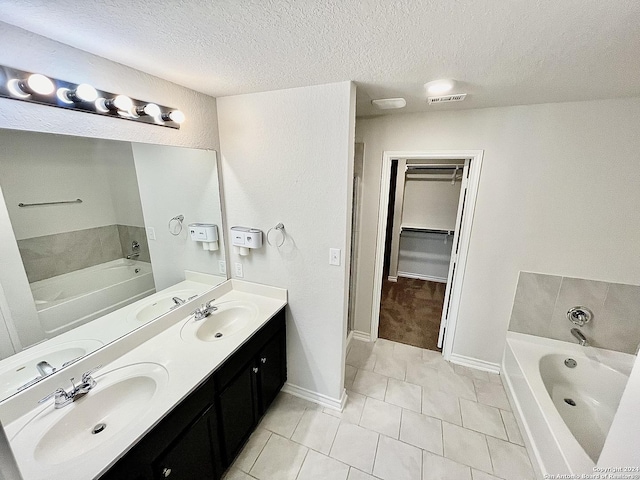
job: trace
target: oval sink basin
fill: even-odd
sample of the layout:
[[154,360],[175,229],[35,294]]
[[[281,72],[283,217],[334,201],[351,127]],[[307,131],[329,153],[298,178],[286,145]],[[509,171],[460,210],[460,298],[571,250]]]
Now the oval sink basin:
[[88,452],[100,447],[118,435],[133,428],[146,417],[150,404],[167,383],[169,374],[163,366],[152,363],[141,363],[122,367],[104,374],[94,376],[98,384],[87,395],[60,409],[55,409],[53,399],[49,400],[46,407],[21,428],[11,440],[12,445],[16,451],[26,453],[35,463],[55,465],[78,459]]
[[183,327],[181,331],[181,337],[185,340],[194,340],[209,342],[222,340],[245,329],[251,322],[257,318],[258,313],[258,309],[254,304],[240,301],[229,301],[214,304],[218,309],[212,313],[207,317],[201,320],[196,320],[191,317]]
[[178,290],[167,293],[163,296],[157,296],[140,307],[136,309],[133,313],[129,315],[128,320],[132,322],[141,324],[146,323],[170,311],[178,306],[173,299],[175,297],[186,301],[190,298],[199,294],[194,290]]
[[16,393],[20,389],[40,376],[36,366],[40,361],[45,361],[58,370],[65,364],[94,351],[104,345],[100,340],[84,339],[51,345],[43,344],[32,347],[0,363],[0,400]]

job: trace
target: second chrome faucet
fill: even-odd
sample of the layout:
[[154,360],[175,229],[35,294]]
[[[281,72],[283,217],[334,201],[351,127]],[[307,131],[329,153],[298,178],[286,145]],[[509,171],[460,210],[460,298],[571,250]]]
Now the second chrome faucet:
[[55,408],[58,409],[63,407],[73,402],[87,394],[90,390],[96,386],[97,382],[92,378],[92,374],[102,367],[102,365],[100,365],[82,374],[81,383],[76,385],[73,378],[70,379],[72,386],[69,390],[60,387],[53,392],[41,399],[38,403],[44,403],[53,397]]

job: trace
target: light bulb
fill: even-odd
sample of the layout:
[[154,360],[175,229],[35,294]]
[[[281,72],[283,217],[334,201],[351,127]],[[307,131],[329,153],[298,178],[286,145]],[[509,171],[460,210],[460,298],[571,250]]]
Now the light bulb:
[[168,113],[163,114],[162,117],[163,120],[169,120],[174,122],[178,124],[182,124],[185,120],[186,118],[184,114],[184,113],[179,110],[175,110]]
[[98,97],[98,93],[95,88],[87,84],[79,84],[73,91],[68,88],[58,88],[57,95],[58,99],[67,104],[70,104],[84,102],[91,103],[96,101]]
[[136,107],[136,113],[139,115],[145,115],[153,117],[159,117],[161,114],[161,110],[159,106],[153,103],[149,103],[141,107]]
[[97,111],[103,113],[107,113],[109,112],[109,108],[107,107],[106,102],[107,102],[105,98],[99,97],[101,98],[97,98],[94,104]]
[[126,111],[130,110],[133,106],[133,102],[132,101],[128,96],[122,95],[117,95],[113,100],[112,104],[119,110]]
[[70,98],[76,97],[78,99],[85,102],[94,102],[98,97],[98,93],[96,89],[92,86],[88,84],[81,84],[76,87],[75,91],[69,93]]
[[[42,95],[49,95],[54,92],[55,88],[54,83],[47,77],[41,74],[31,74],[28,78],[26,84],[28,92],[30,89],[30,93],[36,93]],[[21,87],[23,86],[21,83]]]
[[440,80],[436,80],[425,84],[428,93],[432,95],[440,95],[449,92],[454,88],[455,84],[455,80],[445,79]]
[[25,92],[21,87],[21,81],[17,79],[12,79],[7,82],[7,88],[12,95],[16,97],[24,99],[28,98],[31,94]]

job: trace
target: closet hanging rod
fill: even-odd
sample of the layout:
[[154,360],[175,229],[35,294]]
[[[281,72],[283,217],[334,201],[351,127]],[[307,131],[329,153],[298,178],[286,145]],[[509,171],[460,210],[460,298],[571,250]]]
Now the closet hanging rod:
[[419,165],[406,165],[405,171],[414,170],[418,171],[421,170],[438,170],[449,169],[453,170],[457,169],[462,170],[464,167],[464,165],[458,164],[423,164]]
[[439,229],[432,229],[420,227],[401,226],[401,231],[413,232],[426,233],[440,234],[453,235],[455,232],[455,230]]
[[69,204],[74,204],[83,203],[83,202],[79,197],[78,199],[69,201],[58,201],[52,202],[30,203],[20,203],[19,202],[18,207],[24,207],[41,206],[48,205]]

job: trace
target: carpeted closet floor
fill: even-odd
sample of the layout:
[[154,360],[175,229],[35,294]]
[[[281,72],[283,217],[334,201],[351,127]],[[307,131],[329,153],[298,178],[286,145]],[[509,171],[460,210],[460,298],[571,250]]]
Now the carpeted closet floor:
[[440,351],[437,347],[437,343],[446,284],[442,283],[399,277],[397,282],[391,282],[385,279],[383,285],[380,314],[379,333],[380,338],[411,345],[431,350]]

